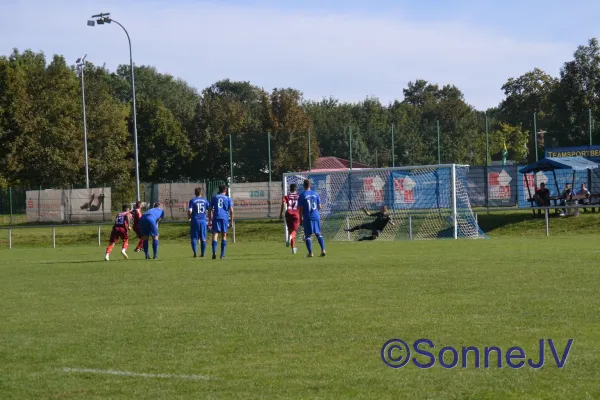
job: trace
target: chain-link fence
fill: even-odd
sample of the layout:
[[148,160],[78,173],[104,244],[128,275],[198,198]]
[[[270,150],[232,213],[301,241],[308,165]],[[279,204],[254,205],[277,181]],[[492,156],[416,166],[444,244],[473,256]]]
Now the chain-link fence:
[[[115,211],[119,211],[123,203],[134,204],[134,198],[130,198],[120,192],[116,193],[109,187],[103,187],[87,189],[30,189],[13,187],[0,190],[0,223],[5,225],[27,223],[65,223],[110,221]],[[499,208],[530,208],[529,199],[541,183],[545,183],[552,195],[559,195],[567,184],[573,184],[576,191],[583,183],[593,193],[600,193],[600,170],[578,171],[574,176],[572,170],[557,170],[553,172],[538,172],[535,176],[531,174],[525,176],[517,171],[524,165],[504,165],[506,166],[470,167],[467,175],[468,195],[472,207]],[[227,180],[212,180],[199,182],[145,183],[141,185],[140,194],[144,209],[159,201],[165,211],[166,220],[186,220],[189,200],[194,197],[194,190],[200,186],[208,200],[217,193],[220,185],[227,185],[229,193],[233,200],[236,219],[256,219],[279,218],[283,190],[281,182],[260,182],[228,184]]]

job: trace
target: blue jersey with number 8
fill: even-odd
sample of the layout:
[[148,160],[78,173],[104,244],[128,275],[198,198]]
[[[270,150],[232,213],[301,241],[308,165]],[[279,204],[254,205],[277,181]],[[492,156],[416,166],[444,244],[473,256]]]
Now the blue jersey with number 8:
[[320,220],[319,207],[321,203],[319,196],[317,192],[311,190],[307,190],[302,193],[299,198],[299,203],[302,208],[303,218],[305,220]]
[[222,194],[218,194],[213,197],[210,204],[212,208],[213,212],[213,220],[229,220],[229,212],[232,207],[231,198],[226,195]]
[[197,222],[206,221],[206,214],[210,205],[208,201],[204,198],[202,196],[191,199],[189,203],[189,209],[191,212],[192,221],[193,220]]

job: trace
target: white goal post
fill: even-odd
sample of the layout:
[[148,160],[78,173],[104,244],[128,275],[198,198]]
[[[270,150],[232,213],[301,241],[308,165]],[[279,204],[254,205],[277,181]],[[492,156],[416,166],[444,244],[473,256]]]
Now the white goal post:
[[[363,209],[375,214],[382,205],[386,205],[394,226],[390,222],[379,235],[378,240],[430,239],[487,238],[479,226],[471,207],[467,191],[467,177],[468,165],[446,164],[444,165],[410,166],[406,167],[287,173],[283,174],[283,187],[284,195],[288,193],[291,184],[297,184],[299,194],[303,191],[303,180],[310,179],[313,190],[319,194],[322,203],[321,216],[321,232],[326,239],[336,241],[353,241],[371,234],[369,227],[348,233],[346,229],[372,222],[376,217],[366,215]],[[289,234],[284,221],[286,239]],[[301,226],[297,235],[304,233]]]

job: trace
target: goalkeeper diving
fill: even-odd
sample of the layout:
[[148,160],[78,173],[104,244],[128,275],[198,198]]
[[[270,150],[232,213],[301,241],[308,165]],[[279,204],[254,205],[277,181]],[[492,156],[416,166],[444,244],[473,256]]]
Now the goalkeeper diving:
[[360,230],[366,230],[371,231],[371,236],[368,236],[360,238],[359,241],[370,240],[374,240],[378,238],[389,222],[392,226],[396,226],[387,213],[387,206],[383,205],[380,207],[380,211],[374,213],[370,213],[365,207],[363,211],[367,216],[375,217],[374,221],[367,223],[361,224],[345,230],[347,232],[354,232]]

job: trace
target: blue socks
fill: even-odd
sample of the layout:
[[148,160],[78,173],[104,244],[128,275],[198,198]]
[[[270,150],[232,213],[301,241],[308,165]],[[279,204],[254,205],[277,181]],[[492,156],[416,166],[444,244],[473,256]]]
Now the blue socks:
[[153,250],[154,258],[157,258],[158,256],[158,249],[159,243],[158,239],[153,239],[153,243],[152,246]]
[[[201,255],[204,256],[206,248],[206,241],[201,241]],[[194,252],[195,253],[196,253],[195,249]]]
[[193,252],[194,256],[198,255],[197,254],[197,240],[194,238],[195,239],[191,239],[191,245]]
[[225,255],[225,250],[227,245],[227,241],[223,239],[221,242],[221,257],[224,257]]
[[306,246],[308,250],[309,253],[312,253],[312,241],[309,236],[309,238],[306,239]]
[[149,247],[148,240],[143,240],[143,247],[145,255],[148,259],[149,255]]
[[214,256],[216,254],[217,246],[217,242],[218,241],[214,240],[212,242],[212,252]]
[[319,244],[323,252],[324,250],[325,252],[325,246],[324,239],[321,235],[317,236]]

